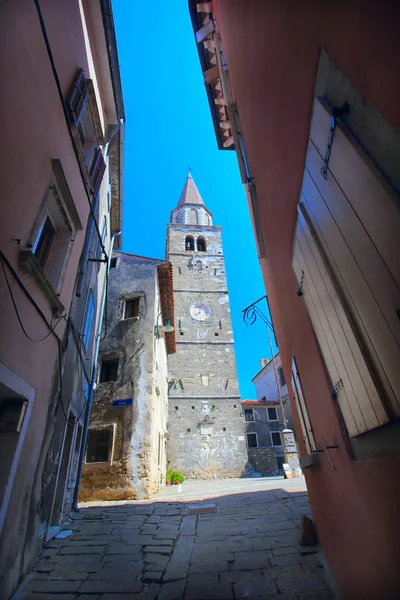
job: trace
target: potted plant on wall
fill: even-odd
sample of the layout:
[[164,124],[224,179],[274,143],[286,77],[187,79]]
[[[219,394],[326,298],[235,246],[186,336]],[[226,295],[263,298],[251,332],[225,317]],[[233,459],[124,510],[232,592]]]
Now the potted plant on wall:
[[184,479],[184,478],[181,473],[177,471],[173,471],[171,475],[171,483],[174,485],[179,485],[183,483]]
[[166,473],[166,477],[165,480],[166,485],[171,485],[171,482],[173,470],[172,469],[168,469]]

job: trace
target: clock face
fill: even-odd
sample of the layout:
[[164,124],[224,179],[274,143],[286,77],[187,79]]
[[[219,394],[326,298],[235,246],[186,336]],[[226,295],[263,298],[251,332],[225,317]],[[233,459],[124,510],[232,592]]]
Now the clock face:
[[211,313],[211,311],[209,307],[202,303],[194,303],[190,308],[190,313],[192,317],[193,318],[199,321],[204,321],[210,317]]

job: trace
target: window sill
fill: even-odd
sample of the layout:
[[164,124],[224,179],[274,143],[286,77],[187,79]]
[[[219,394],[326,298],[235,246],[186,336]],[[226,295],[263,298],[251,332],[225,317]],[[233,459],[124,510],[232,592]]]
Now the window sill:
[[32,276],[50,303],[53,312],[55,317],[59,317],[65,309],[54,289],[50,282],[48,280],[43,270],[35,256],[30,250],[21,250],[19,260],[21,270],[26,274]]

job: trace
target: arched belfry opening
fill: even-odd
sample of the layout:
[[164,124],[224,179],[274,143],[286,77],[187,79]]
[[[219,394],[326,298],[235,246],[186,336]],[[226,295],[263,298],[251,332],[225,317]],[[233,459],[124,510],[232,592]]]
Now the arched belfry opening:
[[204,237],[203,236],[199,236],[197,239],[197,251],[204,252],[206,252],[206,241]]
[[194,237],[189,235],[185,237],[185,250],[188,251],[194,251]]

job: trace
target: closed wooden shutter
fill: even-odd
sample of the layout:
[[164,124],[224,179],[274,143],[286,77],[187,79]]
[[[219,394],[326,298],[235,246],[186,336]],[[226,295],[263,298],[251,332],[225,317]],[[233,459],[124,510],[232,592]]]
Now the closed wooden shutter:
[[72,117],[76,125],[78,126],[84,108],[88,98],[88,91],[86,81],[83,70],[79,69],[76,74],[67,96],[67,103]]
[[292,365],[292,385],[298,414],[301,426],[303,441],[309,454],[317,449],[313,429],[311,424],[299,375],[294,357],[293,356]]
[[[357,330],[363,349],[372,365],[380,387],[380,392],[392,418],[400,418],[400,254],[399,250],[400,222],[400,200],[348,131],[338,124],[335,131],[326,180],[320,173],[326,149],[330,124],[330,115],[324,106],[316,99],[313,113],[301,199],[310,219],[310,223],[330,265]],[[391,151],[400,152],[400,147]]]
[[104,161],[102,152],[100,148],[97,148],[95,151],[89,173],[92,189],[93,195],[96,197],[99,191],[104,173],[106,168],[106,165]]
[[313,234],[302,211],[299,214],[293,260],[293,267],[302,290],[303,296],[331,380],[332,388],[337,384],[337,398],[350,436],[355,436],[386,423],[388,418],[349,319]]

